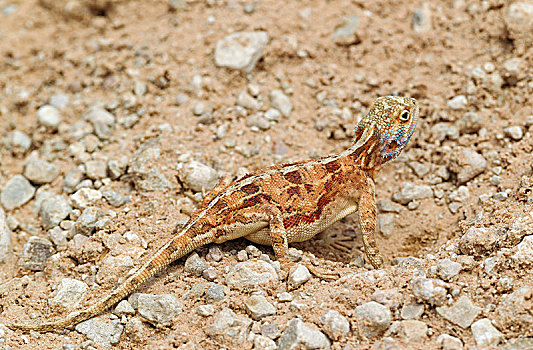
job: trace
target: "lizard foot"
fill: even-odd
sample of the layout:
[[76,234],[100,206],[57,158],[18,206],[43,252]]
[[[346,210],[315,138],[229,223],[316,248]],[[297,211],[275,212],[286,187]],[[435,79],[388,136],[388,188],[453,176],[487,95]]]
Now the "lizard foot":
[[308,270],[315,276],[323,280],[329,281],[338,280],[340,276],[338,272],[325,269],[313,266],[314,265],[307,265]]

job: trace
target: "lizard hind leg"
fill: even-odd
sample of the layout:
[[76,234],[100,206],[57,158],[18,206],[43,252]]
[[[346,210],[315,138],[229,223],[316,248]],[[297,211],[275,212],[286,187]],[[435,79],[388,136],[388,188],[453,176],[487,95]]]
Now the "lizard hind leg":
[[[285,227],[283,223],[283,219],[280,211],[276,206],[270,205],[264,205],[260,207],[265,213],[268,219],[269,225],[269,236],[276,258],[279,262],[284,272],[288,275],[292,270],[295,264],[294,262],[290,261],[288,254],[288,235]],[[334,280],[339,278],[338,273],[329,271],[307,264],[305,265],[311,273],[317,277],[326,280]]]

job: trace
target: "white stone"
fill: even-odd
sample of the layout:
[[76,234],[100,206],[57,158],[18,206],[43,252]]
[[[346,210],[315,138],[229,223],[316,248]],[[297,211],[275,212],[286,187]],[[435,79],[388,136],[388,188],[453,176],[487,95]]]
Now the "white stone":
[[217,42],[215,50],[215,64],[220,67],[225,67],[235,69],[243,70],[246,72],[251,72],[257,62],[261,57],[269,39],[266,32],[257,31],[255,32],[239,32],[231,34],[222,39]]

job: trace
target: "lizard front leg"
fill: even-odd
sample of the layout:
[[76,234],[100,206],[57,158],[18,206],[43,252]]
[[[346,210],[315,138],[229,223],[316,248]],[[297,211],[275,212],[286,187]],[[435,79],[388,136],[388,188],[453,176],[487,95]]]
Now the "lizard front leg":
[[363,184],[359,201],[358,212],[361,230],[362,230],[362,238],[365,254],[365,255],[373,267],[377,269],[383,267],[383,259],[376,244],[375,235],[377,216],[377,212],[375,198],[375,187],[374,182],[369,176]]

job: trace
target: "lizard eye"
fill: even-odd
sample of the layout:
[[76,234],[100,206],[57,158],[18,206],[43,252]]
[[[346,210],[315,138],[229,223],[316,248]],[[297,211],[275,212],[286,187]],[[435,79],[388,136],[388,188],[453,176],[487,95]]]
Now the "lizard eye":
[[406,110],[405,110],[400,114],[400,118],[399,118],[401,122],[405,122],[409,121],[410,115],[408,111]]

